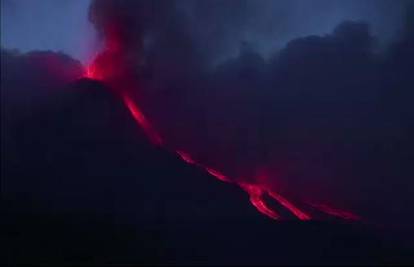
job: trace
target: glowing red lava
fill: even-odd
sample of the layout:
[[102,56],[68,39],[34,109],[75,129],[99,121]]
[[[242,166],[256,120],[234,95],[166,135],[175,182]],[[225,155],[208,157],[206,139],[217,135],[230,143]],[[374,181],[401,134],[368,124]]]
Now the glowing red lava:
[[175,151],[182,160],[189,164],[198,166],[199,167],[203,169],[211,175],[224,182],[232,183],[231,179],[226,176],[220,172],[212,168],[206,166],[200,163],[199,163],[195,160],[187,153],[183,151],[179,150],[177,150]]
[[311,218],[311,216],[303,211],[302,211],[286,199],[279,194],[278,194],[274,192],[268,191],[268,193],[271,197],[277,201],[283,206],[291,212],[297,217],[301,220],[310,220]]
[[251,202],[253,206],[255,206],[258,211],[262,213],[275,220],[280,219],[280,217],[277,213],[277,212],[273,210],[269,207],[267,205],[263,199],[264,190],[260,187],[256,185],[242,184],[238,184],[249,194],[250,198],[250,202]]
[[93,65],[91,65],[87,67],[85,71],[85,75],[84,75],[86,78],[98,80],[98,78],[95,72],[95,69]]
[[133,117],[142,128],[153,144],[158,145],[162,145],[162,140],[158,133],[153,129],[151,125],[137,105],[131,99],[127,94],[123,94],[122,97],[125,104],[128,109]]
[[211,175],[224,182],[230,182],[231,180],[223,174],[220,172],[216,170],[209,167],[204,167],[207,172]]
[[179,150],[176,150],[176,153],[179,155],[182,160],[189,164],[196,164],[195,160],[193,160],[191,156],[187,153]]
[[[221,181],[228,183],[236,184],[249,194],[250,201],[255,208],[261,213],[275,220],[280,219],[280,215],[266,203],[264,196],[269,196],[300,220],[310,220],[311,216],[300,209],[281,195],[268,189],[264,185],[241,183],[237,182],[238,180],[230,178],[221,172],[197,161],[185,151],[168,148],[158,133],[133,99],[130,94],[130,90],[136,88],[136,83],[128,78],[130,73],[123,67],[123,54],[121,45],[108,45],[106,49],[97,56],[92,64],[86,68],[84,76],[88,78],[102,81],[111,87],[121,98],[134,119],[143,130],[153,144],[161,146],[176,153],[179,158],[188,164],[192,165],[204,170],[207,173]],[[313,205],[313,207],[319,209],[325,213],[345,219],[359,220],[359,217],[351,213],[337,210],[324,205]]]
[[361,220],[361,217],[351,212],[342,210],[335,208],[333,208],[325,204],[320,204],[310,203],[309,205],[327,214],[346,220],[358,221]]
[[[243,183],[239,183],[237,184],[249,194],[251,203],[262,213],[274,219],[279,219],[280,217],[277,212],[271,209],[266,203],[263,198],[263,195],[266,193],[275,200],[301,220],[310,220],[311,216],[302,211],[290,202],[280,195],[276,193],[267,190],[258,185],[255,185]],[[238,183],[226,176],[220,172],[211,168],[196,162],[188,153],[178,150],[176,152],[180,157],[181,159],[189,164],[195,165],[203,169],[211,175],[224,182],[233,183]]]

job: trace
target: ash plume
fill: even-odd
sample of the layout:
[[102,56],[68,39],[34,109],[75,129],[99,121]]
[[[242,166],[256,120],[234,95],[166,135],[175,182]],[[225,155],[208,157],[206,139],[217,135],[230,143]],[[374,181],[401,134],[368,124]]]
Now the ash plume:
[[[240,41],[237,55],[223,60],[221,50],[229,44],[224,37],[227,32],[214,32],[216,25],[232,26],[232,20],[242,23],[239,29],[248,29],[252,24],[240,22],[250,14],[245,9],[255,5],[247,0],[221,5],[214,1],[208,3],[173,1],[93,1],[90,10],[90,20],[109,45],[115,40],[119,43],[121,57],[128,59],[127,65],[131,76],[141,85],[130,90],[137,94],[140,105],[166,141],[176,147],[190,152],[198,160],[236,177],[241,181],[262,184],[292,196],[309,201],[334,203],[357,210],[371,218],[390,220],[396,216],[409,217],[410,211],[401,205],[410,196],[409,189],[398,186],[412,177],[406,155],[412,148],[413,144],[407,130],[412,128],[411,120],[413,112],[408,99],[412,99],[412,76],[405,72],[412,61],[412,20],[407,16],[402,35],[394,39],[386,49],[378,49],[378,38],[373,34],[369,24],[359,21],[346,21],[341,23],[328,34],[295,38],[267,58],[252,43]],[[400,196],[389,198],[383,195],[392,195],[396,185]],[[214,16],[214,20],[199,13],[200,9]],[[230,6],[234,8],[235,16],[227,16]],[[378,202],[372,199],[384,199]]]

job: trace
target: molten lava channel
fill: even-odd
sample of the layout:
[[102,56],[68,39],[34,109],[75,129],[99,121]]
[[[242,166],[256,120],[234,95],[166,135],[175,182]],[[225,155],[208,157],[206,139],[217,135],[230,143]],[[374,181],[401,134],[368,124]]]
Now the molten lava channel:
[[[223,182],[236,184],[248,194],[251,204],[261,213],[275,220],[281,219],[281,217],[275,209],[269,206],[264,197],[268,196],[291,213],[298,219],[304,221],[313,219],[309,214],[299,208],[280,194],[268,189],[261,185],[255,184],[240,183],[217,170],[201,163],[196,160],[187,152],[173,149],[179,158],[186,163],[197,167],[204,170],[205,172]],[[87,78],[101,81],[107,84],[111,87],[116,87],[120,84],[125,84],[125,81],[121,82],[113,82],[124,79],[122,75],[118,76],[113,75],[113,73],[119,74],[121,72],[114,62],[120,62],[117,58],[119,55],[118,51],[112,51],[107,49],[97,56],[94,62],[86,68],[85,75]],[[141,109],[130,95],[128,89],[124,88],[112,88],[119,94],[123,102],[136,122],[143,130],[151,142],[155,145],[163,147],[169,150],[161,137],[143,113]],[[353,214],[353,213],[332,208],[323,204],[309,204],[313,207],[329,215],[341,218],[347,220],[360,220],[359,216]]]

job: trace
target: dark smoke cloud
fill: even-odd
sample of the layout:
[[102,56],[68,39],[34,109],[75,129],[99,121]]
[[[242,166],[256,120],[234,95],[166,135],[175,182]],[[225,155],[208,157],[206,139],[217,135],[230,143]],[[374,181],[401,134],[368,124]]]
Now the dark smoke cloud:
[[[372,26],[374,33],[380,37],[382,43],[387,43],[397,34],[397,30],[401,24],[401,11],[405,3],[411,0],[398,0],[394,1],[382,0],[316,0],[312,1],[294,0],[285,1],[263,0],[259,1],[245,0],[234,0],[224,1],[220,0],[206,1],[181,0],[176,2],[181,12],[195,22],[187,25],[197,37],[205,41],[201,45],[217,56],[214,60],[222,60],[231,55],[237,55],[240,41],[248,41],[253,43],[263,55],[269,56],[276,48],[281,49],[290,39],[311,34],[327,34],[340,22],[345,19],[359,20],[363,19],[368,21]],[[89,62],[93,56],[93,47],[95,39],[93,28],[87,22],[86,14],[90,0],[75,0],[59,2],[51,0],[34,1],[14,0],[1,0],[1,43],[4,48],[15,48],[25,52],[33,50],[46,50],[63,51],[83,62]],[[162,3],[163,6],[171,3]],[[158,1],[154,6],[160,5]]]
[[[139,92],[143,108],[167,141],[177,147],[187,149],[199,159],[241,179],[266,183],[280,191],[307,199],[331,202],[353,209],[370,218],[393,221],[397,218],[412,221],[411,208],[403,204],[412,202],[412,176],[410,154],[413,148],[413,141],[409,133],[412,129],[413,113],[412,102],[414,83],[410,72],[413,68],[412,8],[407,10],[400,37],[394,39],[390,45],[378,52],[378,36],[374,35],[370,25],[359,21],[344,21],[327,34],[307,36],[292,40],[282,49],[268,59],[248,38],[243,42],[245,34],[262,28],[260,23],[245,21],[249,18],[254,21],[262,14],[261,10],[266,4],[256,6],[252,1],[107,1],[93,1],[90,11],[90,18],[99,32],[109,39],[115,26],[128,58],[142,84]],[[384,8],[389,5],[398,10],[403,7],[404,1],[392,5],[384,0],[374,4]],[[218,60],[231,49],[238,51],[234,57]],[[374,3],[367,0],[366,6]],[[379,26],[388,21],[383,19]]]
[[[216,0],[204,2],[191,0],[177,1],[137,1],[133,4],[126,1],[113,2],[104,0],[100,5],[92,4],[92,15],[97,19],[96,23],[103,25],[103,20],[108,21],[115,16],[129,17],[129,21],[134,23],[126,27],[136,32],[145,31],[147,36],[142,38],[150,39],[160,31],[171,31],[173,27],[189,38],[206,54],[210,61],[219,62],[231,56],[237,56],[241,42],[248,42],[253,44],[259,53],[267,57],[282,47],[293,38],[314,34],[326,34],[332,31],[336,25],[345,20],[363,20],[370,23],[373,32],[382,43],[388,43],[400,33],[403,22],[402,14],[407,1],[403,0],[390,2],[386,0],[377,1],[369,0],[362,1],[318,0],[312,2],[299,0],[291,1],[278,1],[266,0],[262,1],[240,0],[234,0],[226,1]],[[94,9],[93,5],[102,7]]]

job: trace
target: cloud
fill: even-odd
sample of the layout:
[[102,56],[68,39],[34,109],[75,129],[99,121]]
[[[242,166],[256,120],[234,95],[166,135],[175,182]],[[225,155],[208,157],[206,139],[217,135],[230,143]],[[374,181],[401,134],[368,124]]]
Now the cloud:
[[1,46],[8,49],[18,49],[23,52],[27,52],[35,50],[51,50],[57,52],[62,51],[83,62],[87,62],[91,58],[96,39],[93,28],[87,20],[87,9],[91,0],[78,0],[57,2],[52,0],[32,1],[10,0],[2,0],[1,3]]
[[[369,217],[385,219],[408,216],[410,210],[403,207],[404,199],[410,198],[406,187],[397,186],[408,182],[412,174],[404,154],[412,150],[412,141],[407,132],[413,111],[409,103],[413,81],[408,72],[412,60],[412,36],[406,33],[394,41],[391,46],[378,52],[378,37],[373,35],[369,25],[359,21],[343,21],[328,34],[294,38],[282,49],[269,58],[264,57],[254,44],[238,41],[238,54],[217,64],[218,52],[225,33],[214,30],[217,25],[229,26],[228,34],[244,29],[245,24],[233,25],[231,21],[243,21],[249,2],[239,2],[231,16],[228,5],[190,3],[184,6],[176,2],[148,2],[94,1],[90,11],[91,20],[108,41],[118,40],[122,45],[121,54],[130,60],[131,73],[140,83],[139,89],[132,89],[139,97],[140,104],[167,141],[174,146],[188,150],[200,160],[240,179],[268,184],[277,190],[304,199],[332,202],[361,212]],[[214,17],[199,15],[199,8]],[[405,32],[412,28],[407,19]]]

